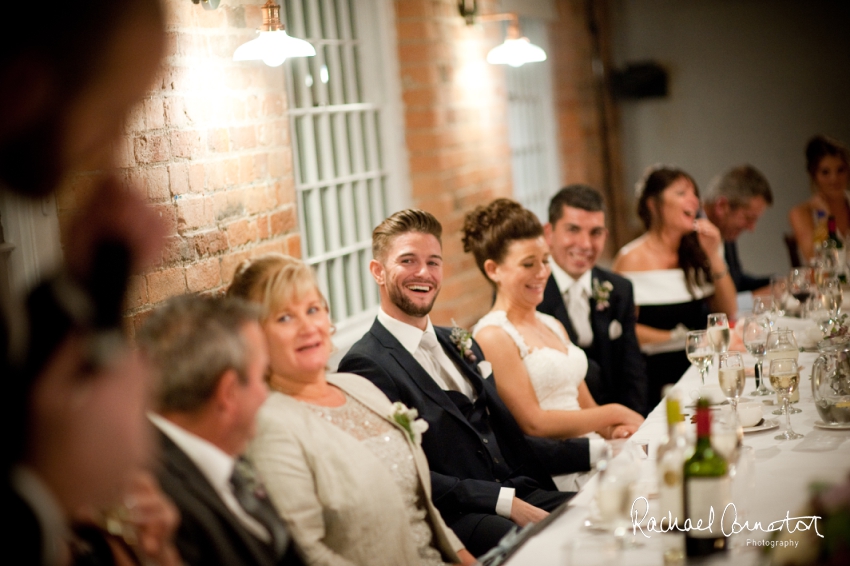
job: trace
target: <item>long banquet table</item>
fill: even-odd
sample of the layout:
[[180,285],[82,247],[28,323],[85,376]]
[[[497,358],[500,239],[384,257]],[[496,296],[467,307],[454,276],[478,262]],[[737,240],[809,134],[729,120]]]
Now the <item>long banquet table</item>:
[[[818,354],[802,352],[798,359],[802,367],[799,407],[803,412],[791,415],[793,430],[806,436],[802,439],[790,441],[774,440],[775,436],[785,429],[785,417],[769,414],[776,406],[764,405],[765,418],[779,419],[779,428],[746,434],[743,445],[753,447],[755,459],[754,481],[742,501],[735,501],[739,514],[745,513],[750,525],[759,520],[765,525],[778,520],[808,514],[802,512],[809,495],[809,484],[814,481],[839,482],[845,480],[850,472],[850,430],[825,430],[813,426],[820,418],[813,403],[810,378],[813,363]],[[635,539],[641,540],[641,546],[619,550],[612,544],[613,534],[594,532],[584,525],[590,514],[597,482],[594,476],[570,502],[566,511],[523,545],[507,562],[512,566],[526,565],[547,566],[613,564],[635,566],[663,565],[664,534],[647,533],[648,539],[638,531]],[[654,455],[659,442],[666,434],[666,411],[663,403],[654,409],[629,442],[636,443],[649,442],[649,456],[640,462],[641,486],[654,482]],[[757,564],[762,556],[762,548],[749,541],[770,539],[770,534],[756,530],[732,536],[732,551],[706,562],[712,564]],[[686,402],[700,385],[699,373],[692,366],[674,387]],[[713,364],[705,383],[717,384],[717,370]],[[650,514],[658,510],[658,499],[649,498]],[[744,396],[754,389],[754,378],[748,378]],[[745,353],[744,361],[750,367],[756,360]],[[759,399],[775,400],[774,396]],[[694,409],[684,409],[693,415]]]

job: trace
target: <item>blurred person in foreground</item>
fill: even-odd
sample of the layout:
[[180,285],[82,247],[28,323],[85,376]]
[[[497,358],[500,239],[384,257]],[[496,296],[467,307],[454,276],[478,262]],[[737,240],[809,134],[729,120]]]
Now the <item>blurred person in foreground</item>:
[[845,241],[850,235],[850,194],[848,194],[848,179],[850,179],[850,151],[841,141],[822,135],[817,135],[810,140],[805,148],[806,168],[810,178],[810,190],[813,194],[808,200],[792,208],[789,214],[789,220],[805,266],[815,257],[818,247],[828,238],[828,221],[831,216],[835,219],[837,236]]
[[163,489],[181,512],[181,522],[176,535],[176,545],[185,564],[201,566],[252,564],[264,566],[303,564],[289,534],[266,493],[261,479],[248,461],[241,457],[256,431],[256,414],[269,393],[264,379],[270,362],[266,341],[258,321],[259,311],[255,306],[234,298],[206,298],[188,294],[169,301],[150,316],[137,336],[140,349],[150,358],[159,379],[155,413],[148,415],[156,428],[161,451],[161,466],[157,475]]
[[434,502],[444,519],[474,555],[485,554],[515,527],[539,522],[575,493],[557,491],[550,475],[590,470],[590,451],[588,438],[561,440],[526,437],[497,392],[494,382],[501,369],[491,366],[470,334],[462,329],[433,326],[429,314],[440,291],[443,273],[442,226],[431,213],[409,208],[392,214],[373,230],[371,273],[380,289],[381,307],[371,329],[352,347],[340,363],[340,370],[364,376],[380,388],[390,399],[414,408],[430,426],[421,443],[430,464]]
[[648,169],[638,185],[638,213],[647,231],[637,239],[627,244],[618,252],[613,265],[614,270],[631,281],[634,287],[637,312],[636,335],[647,360],[648,402],[650,408],[660,403],[662,386],[677,381],[690,365],[685,352],[685,341],[688,329],[704,329],[710,312],[725,312],[729,320],[734,320],[737,311],[735,287],[721,252],[721,233],[708,219],[698,218],[700,203],[697,185],[691,176],[680,169],[668,166],[655,166]]
[[263,305],[262,323],[271,356],[269,382],[272,392],[258,415],[258,433],[248,452],[265,479],[270,494],[311,565],[442,565],[446,562],[472,564],[475,560],[445,523],[432,502],[429,466],[421,448],[422,434],[421,420],[404,408],[393,405],[381,391],[363,377],[344,373],[330,374],[325,370],[332,350],[330,313],[310,267],[298,259],[274,253],[246,261],[236,272],[228,293]]
[[[66,532],[69,515],[84,506],[102,507],[115,503],[130,477],[147,460],[148,444],[144,415],[149,375],[145,363],[123,346],[119,324],[128,275],[158,257],[163,229],[160,218],[145,206],[142,197],[121,187],[114,175],[108,175],[95,186],[88,201],[80,203],[67,235],[64,262],[57,274],[36,284],[26,297],[24,291],[0,305],[0,362],[5,388],[3,409],[8,421],[3,459],[3,507],[14,520],[3,532],[5,550],[23,564],[52,564],[68,562]],[[126,114],[152,84],[165,44],[163,13],[158,0],[86,0],[52,5],[48,17],[38,18],[37,31],[22,23],[38,17],[30,3],[4,4],[0,50],[0,191],[37,199],[51,194],[69,171],[84,169],[110,169],[112,145],[121,133]]]
[[542,301],[536,309],[558,319],[564,326],[571,340],[586,352],[590,366],[585,381],[593,398],[600,404],[620,403],[645,416],[654,407],[646,405],[647,381],[645,364],[635,333],[636,318],[633,287],[628,280],[596,265],[608,235],[604,202],[600,193],[588,185],[574,184],[561,189],[550,199],[548,223],[544,227],[545,238],[549,247],[551,274],[546,284]]
[[754,231],[757,222],[766,209],[773,204],[773,197],[770,185],[764,175],[753,166],[747,164],[734,167],[712,180],[703,198],[703,206],[706,216],[719,230],[723,240],[724,257],[737,292],[756,291],[767,294],[770,281],[770,277],[756,277],[745,273],[738,255],[737,240],[744,231]]

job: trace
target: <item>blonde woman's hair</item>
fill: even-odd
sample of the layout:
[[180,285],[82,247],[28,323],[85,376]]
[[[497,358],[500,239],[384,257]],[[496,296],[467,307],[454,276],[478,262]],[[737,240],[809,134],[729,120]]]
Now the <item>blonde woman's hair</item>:
[[319,289],[313,270],[301,260],[290,256],[278,253],[269,253],[243,262],[238,266],[226,295],[242,298],[261,305],[263,312],[263,317],[267,317],[284,306],[299,300],[312,290],[316,291],[327,309],[327,302]]

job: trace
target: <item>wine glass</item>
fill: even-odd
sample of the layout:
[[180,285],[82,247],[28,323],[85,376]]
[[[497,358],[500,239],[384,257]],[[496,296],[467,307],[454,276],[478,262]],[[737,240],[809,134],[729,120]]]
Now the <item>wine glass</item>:
[[786,276],[778,275],[773,275],[770,279],[771,294],[772,294],[774,307],[777,317],[784,315],[784,308],[788,295],[788,279]]
[[[799,357],[799,348],[792,330],[785,328],[779,328],[771,331],[768,335],[765,347],[765,358],[768,364],[775,359],[792,359],[796,362]],[[795,389],[789,401],[793,403],[799,401],[799,390]],[[773,414],[779,415],[784,414],[785,410],[784,405],[778,409],[773,411]],[[802,412],[799,408],[789,406],[790,410],[792,414]]]
[[741,354],[738,352],[724,352],[719,355],[719,365],[718,378],[721,389],[731,403],[732,411],[732,420],[737,426],[737,406],[739,397],[742,395],[745,385],[745,368]]
[[630,527],[629,514],[633,500],[632,494],[637,477],[638,462],[629,450],[624,450],[615,458],[609,460],[604,468],[599,473],[595,499],[599,514],[604,524],[612,528],[618,548],[623,549],[627,544],[625,537]]
[[799,267],[791,270],[789,277],[788,289],[790,294],[800,302],[801,308],[800,317],[805,319],[805,304],[811,294],[812,282],[812,269],[807,267]]
[[687,332],[686,345],[686,353],[689,360],[699,371],[702,379],[702,384],[705,385],[705,375],[712,362],[714,351],[714,347],[706,330],[697,330]]
[[806,307],[806,318],[814,321],[824,335],[827,335],[831,328],[834,320],[831,311],[835,304],[835,297],[831,296],[823,295],[819,290],[815,290],[807,302]]
[[752,313],[756,315],[766,315],[771,326],[772,327],[778,317],[777,311],[774,307],[774,301],[773,297],[761,296],[757,296],[753,298]]
[[791,426],[790,417],[791,411],[789,411],[790,393],[798,388],[799,382],[799,371],[796,359],[786,358],[774,359],[770,362],[769,375],[772,386],[779,392],[786,410],[786,428],[785,432],[773,438],[780,440],[790,440],[802,438],[804,436],[793,431]]
[[715,353],[719,354],[727,351],[731,339],[727,315],[724,313],[710,313],[707,318],[707,330],[709,339],[713,346]]
[[742,331],[742,338],[745,346],[750,354],[754,356],[757,360],[757,389],[749,394],[751,395],[758,396],[770,395],[772,393],[764,386],[764,380],[763,361],[766,350],[766,343],[767,337],[770,331],[770,325],[768,319],[763,315],[754,315],[745,319]]

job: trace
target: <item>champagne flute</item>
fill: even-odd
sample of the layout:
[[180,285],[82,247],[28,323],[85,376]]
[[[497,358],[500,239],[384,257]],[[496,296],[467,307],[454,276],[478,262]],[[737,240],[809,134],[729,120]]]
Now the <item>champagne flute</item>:
[[771,292],[773,299],[773,306],[777,317],[784,315],[784,308],[788,295],[788,279],[786,276],[778,275],[773,275],[770,279]]
[[791,426],[790,417],[791,411],[789,411],[790,393],[798,387],[799,383],[799,371],[796,359],[785,358],[781,359],[775,359],[770,362],[769,375],[772,386],[780,393],[786,412],[786,428],[785,432],[773,438],[780,440],[792,440],[801,438],[804,436],[793,431]]
[[705,375],[712,362],[714,353],[714,347],[706,330],[697,330],[687,332],[686,345],[686,354],[689,360],[699,371],[701,376],[702,384],[705,385]]
[[738,398],[742,395],[745,385],[745,367],[740,352],[725,352],[720,354],[719,359],[719,365],[718,378],[721,389],[731,403],[733,423],[737,424],[738,420],[737,411]]
[[836,277],[831,277],[824,280],[821,286],[820,290],[824,298],[824,305],[830,312],[832,320],[838,318],[843,302],[843,291],[840,280]]
[[788,286],[790,294],[800,302],[800,317],[805,319],[805,304],[811,294],[812,280],[812,269],[807,267],[794,268],[790,273]]
[[709,339],[713,346],[715,353],[719,354],[727,351],[731,338],[727,316],[725,313],[710,313],[707,318],[707,330]]
[[758,396],[770,395],[772,393],[764,386],[764,380],[763,361],[766,351],[766,343],[767,337],[770,331],[770,325],[768,319],[762,315],[754,315],[745,319],[742,331],[743,342],[749,353],[757,359],[757,389],[749,394],[751,395]]

